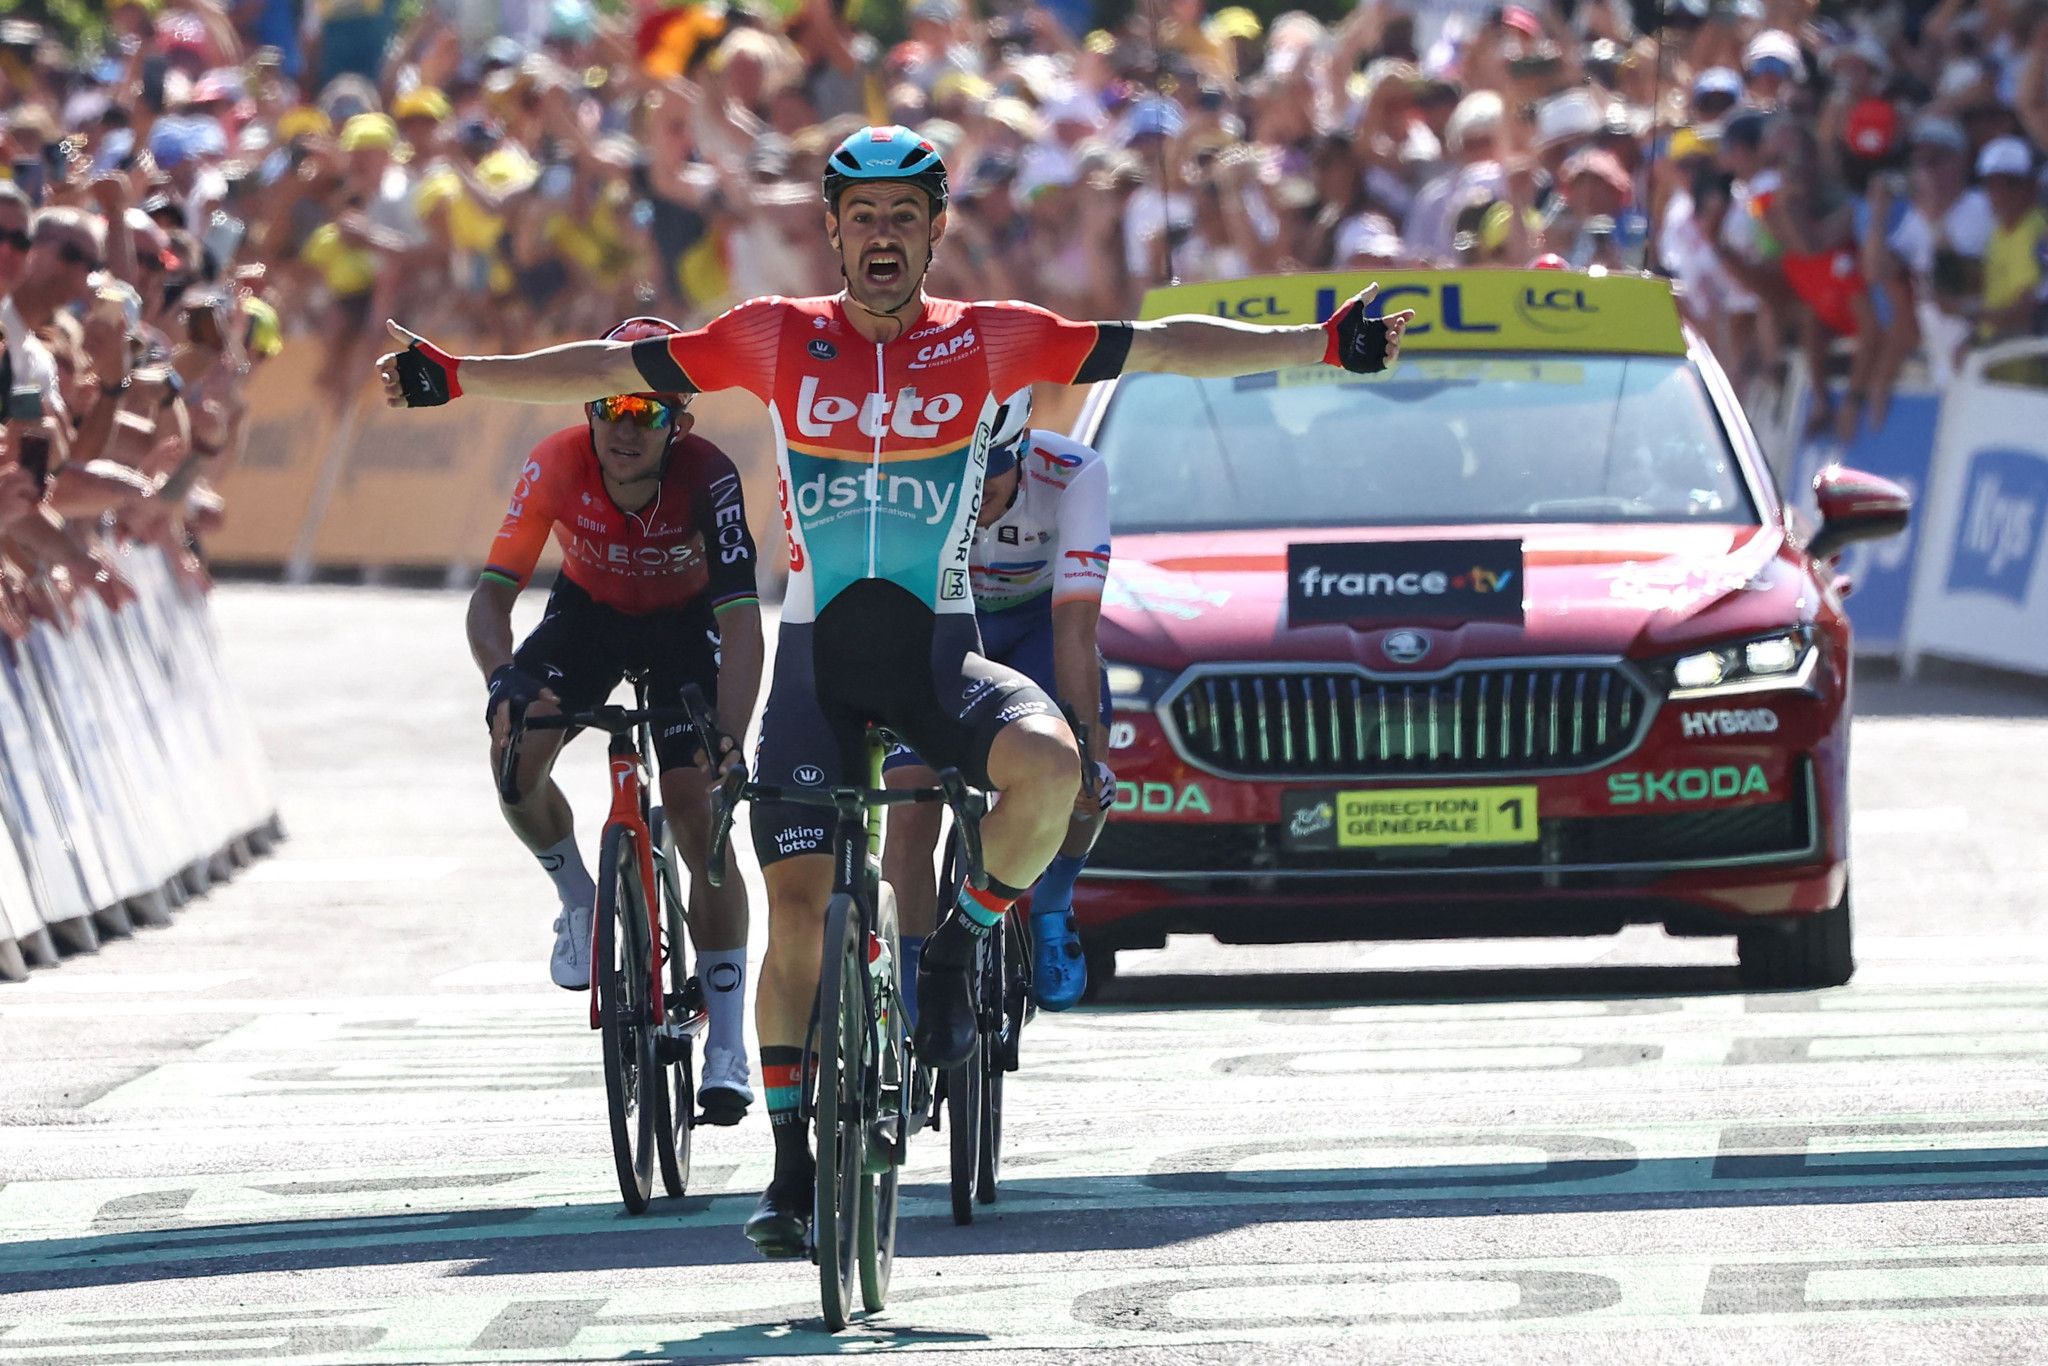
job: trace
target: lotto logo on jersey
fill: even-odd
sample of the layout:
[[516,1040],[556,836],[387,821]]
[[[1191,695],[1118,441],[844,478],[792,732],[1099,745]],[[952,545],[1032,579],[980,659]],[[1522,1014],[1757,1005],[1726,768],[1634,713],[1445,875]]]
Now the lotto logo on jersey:
[[965,405],[960,395],[945,393],[923,398],[912,385],[900,389],[894,397],[870,392],[860,404],[839,395],[820,395],[817,376],[806,376],[800,384],[795,413],[799,434],[812,438],[829,438],[840,425],[854,419],[861,434],[876,439],[892,433],[903,438],[936,439],[943,424],[959,416]]

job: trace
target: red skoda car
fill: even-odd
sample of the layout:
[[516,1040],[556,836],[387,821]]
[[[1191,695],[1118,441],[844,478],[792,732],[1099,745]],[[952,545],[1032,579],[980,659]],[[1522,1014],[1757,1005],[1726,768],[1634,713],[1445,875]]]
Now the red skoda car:
[[[1667,284],[1650,278],[1534,271],[1384,275],[1377,308],[1417,308],[1400,367],[1380,377],[1317,368],[1223,380],[1134,374],[1092,392],[1076,432],[1104,452],[1111,472],[1115,559],[1100,632],[1113,692],[1117,805],[1076,901],[1093,971],[1107,977],[1116,951],[1195,931],[1232,943],[1416,937],[1603,935],[1646,922],[1680,935],[1734,935],[1746,983],[1815,986],[1845,982],[1853,970],[1847,839],[1850,631],[1830,559],[1851,541],[1894,534],[1906,524],[1907,495],[1885,481],[1836,467],[1818,478],[1819,527],[1797,526],[1721,371],[1680,322]],[[1347,276],[1304,276],[1178,287],[1147,300],[1148,316],[1192,312],[1276,322],[1317,320],[1364,282]]]

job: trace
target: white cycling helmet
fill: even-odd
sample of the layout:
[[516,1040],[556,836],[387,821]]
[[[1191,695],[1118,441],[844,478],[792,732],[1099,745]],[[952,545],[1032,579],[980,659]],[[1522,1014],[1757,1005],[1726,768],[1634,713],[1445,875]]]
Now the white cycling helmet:
[[1020,452],[1019,447],[1029,428],[1032,408],[1032,390],[1027,386],[1004,399],[995,416],[988,448],[989,455],[987,474],[993,476],[1005,473],[1017,464]]

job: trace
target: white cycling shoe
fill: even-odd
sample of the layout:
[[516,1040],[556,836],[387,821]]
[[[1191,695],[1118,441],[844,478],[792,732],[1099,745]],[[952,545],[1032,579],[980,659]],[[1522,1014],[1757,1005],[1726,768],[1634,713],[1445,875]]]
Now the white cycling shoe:
[[698,1104],[706,1122],[724,1126],[738,1123],[753,1101],[748,1060],[743,1052],[706,1046],[703,1067],[703,1078],[698,1095]]
[[553,925],[556,937],[550,963],[550,975],[555,985],[570,990],[587,990],[590,984],[592,916],[587,909],[564,906]]

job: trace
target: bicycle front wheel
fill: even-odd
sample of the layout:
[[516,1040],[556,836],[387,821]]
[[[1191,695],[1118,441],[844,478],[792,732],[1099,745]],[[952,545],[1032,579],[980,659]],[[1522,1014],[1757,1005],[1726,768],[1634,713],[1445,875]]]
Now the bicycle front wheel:
[[1008,1047],[1019,1022],[1009,1018],[1006,974],[1009,916],[1004,924],[990,933],[981,972],[981,1004],[984,1028],[977,1045],[982,1071],[980,1126],[974,1183],[977,1202],[989,1205],[997,1200],[1002,1134],[1002,1102]]
[[877,1121],[871,1131],[870,1175],[863,1182],[859,1238],[859,1262],[863,1307],[872,1313],[884,1307],[892,1270],[897,1223],[900,1168],[907,1126],[910,1084],[902,1000],[901,964],[894,890],[885,882],[879,886],[876,925],[891,971],[876,984],[882,995],[875,1012],[880,1048],[874,1081]]
[[651,1008],[647,998],[649,967],[648,919],[636,838],[628,828],[612,827],[604,836],[593,949],[598,967],[595,976],[613,1154],[623,1200],[630,1214],[645,1211],[652,1191],[655,1119],[664,1107],[656,1091],[662,1084],[655,1059]]
[[868,970],[859,909],[852,897],[840,893],[828,903],[819,995],[815,1128],[817,1164],[813,1227],[824,1317],[832,1332],[844,1328],[849,1318],[858,1253],[861,1194],[867,1182],[864,1167],[867,1019],[862,979]]
[[[671,1199],[686,1194],[691,1169],[694,1110],[694,1036],[687,1032],[657,1045],[657,1058],[668,1058],[658,1095],[662,1105],[655,1121],[657,1150],[664,1190]],[[688,970],[683,909],[678,879],[682,868],[664,809],[655,808],[650,825],[657,856],[657,893],[661,904],[667,996],[656,1016],[673,1029],[686,1024],[695,1006]]]

